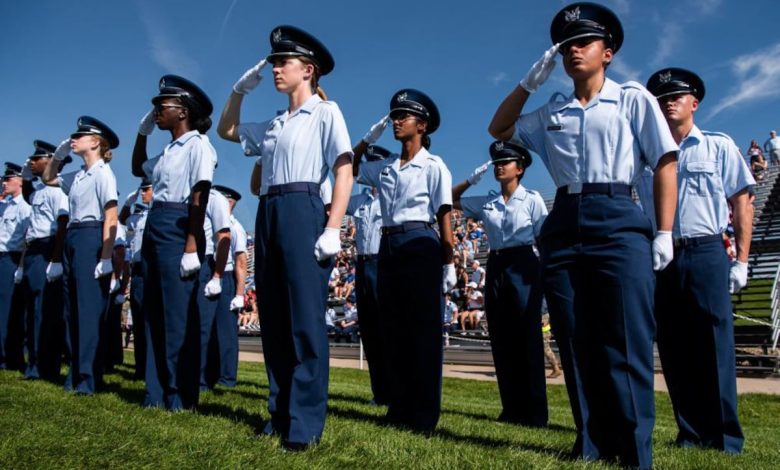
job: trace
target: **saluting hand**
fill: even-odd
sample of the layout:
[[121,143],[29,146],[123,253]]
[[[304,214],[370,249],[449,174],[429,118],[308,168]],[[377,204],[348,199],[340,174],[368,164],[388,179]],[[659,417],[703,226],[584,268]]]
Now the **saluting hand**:
[[662,271],[671,262],[674,256],[672,237],[672,233],[669,231],[658,231],[656,236],[652,244],[653,268],[656,271]]
[[204,295],[207,297],[214,297],[222,293],[221,283],[221,279],[216,277],[212,277],[209,281],[204,288]]
[[376,143],[383,133],[385,129],[390,121],[389,115],[385,115],[380,121],[371,126],[367,134],[361,139],[368,144],[372,144]]
[[139,127],[138,134],[145,136],[151,135],[156,125],[156,122],[154,108],[144,115],[140,123]]
[[61,278],[63,274],[63,270],[62,263],[58,262],[49,262],[46,269],[46,277],[48,282],[52,282],[56,281]]
[[321,261],[334,256],[341,250],[340,229],[327,227],[325,229],[316,242],[314,249],[314,254],[317,260]]
[[58,161],[64,160],[68,155],[70,151],[70,147],[71,139],[69,138],[64,140],[59,144],[55,150],[53,158]]
[[737,260],[732,263],[729,274],[729,290],[731,294],[735,294],[747,285],[748,267],[748,263],[739,261]]
[[443,293],[449,292],[457,284],[457,280],[455,268],[454,264],[450,263],[443,266],[443,281],[442,285]]
[[111,274],[113,271],[113,267],[111,257],[106,259],[101,259],[96,266],[94,272],[94,276],[96,280],[107,275]]
[[20,284],[23,278],[23,271],[24,271],[22,266],[18,266],[14,273],[14,283],[16,284]]
[[247,94],[257,87],[262,79],[261,72],[268,61],[264,58],[254,66],[246,71],[233,86],[233,91],[238,94],[245,95]]
[[541,58],[533,65],[524,78],[520,81],[520,85],[527,91],[530,93],[534,93],[547,79],[556,65],[556,61],[555,60],[560,44],[555,44],[545,52]]
[[197,252],[188,253],[186,251],[181,258],[180,267],[180,274],[183,279],[190,276],[197,272],[200,269],[201,265]]
[[488,170],[491,161],[488,161],[474,170],[471,175],[466,179],[470,185],[475,185],[479,183],[483,176]]

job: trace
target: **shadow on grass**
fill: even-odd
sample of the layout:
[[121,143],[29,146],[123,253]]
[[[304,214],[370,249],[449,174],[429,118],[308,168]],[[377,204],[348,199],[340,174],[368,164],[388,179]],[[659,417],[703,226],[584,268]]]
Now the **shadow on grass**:
[[260,413],[252,413],[244,409],[234,409],[221,403],[211,403],[200,404],[197,409],[198,413],[205,416],[209,416],[226,418],[233,421],[245,424],[250,427],[255,435],[261,435],[267,421]]

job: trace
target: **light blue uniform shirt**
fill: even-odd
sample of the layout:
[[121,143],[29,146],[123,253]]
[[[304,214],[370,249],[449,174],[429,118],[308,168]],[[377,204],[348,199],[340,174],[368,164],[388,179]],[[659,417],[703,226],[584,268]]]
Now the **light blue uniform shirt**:
[[393,226],[412,221],[431,223],[436,222],[436,214],[442,205],[452,205],[452,175],[441,158],[430,154],[423,146],[415,156],[401,168],[399,154],[392,154],[385,160],[361,163],[358,182],[379,189],[383,226]]
[[125,226],[117,222],[117,227],[116,234],[114,242],[114,248],[121,247],[127,247],[127,230]]
[[56,235],[58,226],[57,219],[62,216],[68,216],[69,210],[68,198],[60,187],[43,185],[37,187],[30,197],[32,212],[30,223],[26,237],[27,241],[49,237]]
[[332,184],[330,178],[326,178],[320,186],[320,196],[324,205],[326,206],[332,202]]
[[509,199],[505,202],[502,194],[483,196],[463,197],[460,201],[464,216],[483,221],[491,250],[496,250],[525,245],[533,245],[540,232],[543,223],[548,213],[546,206],[541,196],[537,192],[526,189],[519,183],[517,188]]
[[370,189],[360,194],[352,196],[349,201],[346,213],[355,219],[356,233],[356,246],[358,255],[375,255],[379,253],[379,249],[381,238],[382,216],[380,202],[378,197],[374,197]]
[[143,235],[144,230],[148,213],[148,209],[146,209],[132,214],[126,219],[126,224],[129,238],[128,242],[130,257],[133,263],[141,262],[141,255]]
[[118,197],[116,186],[116,178],[109,165],[104,160],[100,159],[88,169],[84,167],[78,171],[61,175],[59,179],[60,187],[68,195],[70,216],[69,225],[79,222],[94,221],[102,221],[104,217],[104,208],[110,201],[117,201]]
[[238,253],[247,253],[247,235],[245,230],[238,220],[231,214],[230,217],[230,224],[231,240],[230,255],[227,263],[226,264],[225,271],[233,271],[235,268],[235,258]]
[[262,168],[260,196],[266,194],[270,186],[296,182],[323,183],[338,157],[344,154],[352,155],[351,143],[343,116],[337,104],[330,101],[324,101],[317,95],[313,95],[299,109],[292,113],[285,110],[279,112],[275,118],[265,122],[240,124],[238,130],[241,144],[246,156],[260,156]]
[[177,139],[166,145],[161,154],[146,161],[143,165],[143,169],[147,177],[151,179],[153,184],[153,200],[160,202],[189,203],[190,196],[192,187],[202,181],[212,182],[214,169],[217,159],[216,151],[206,135],[194,130],[184,134]]
[[553,101],[532,112],[520,116],[516,123],[514,140],[518,140],[541,157],[557,187],[581,183],[616,183],[633,184],[647,165],[654,169],[662,155],[678,150],[655,97],[637,82],[618,84],[607,78],[599,94],[583,107],[573,93],[563,101]]
[[11,252],[22,251],[24,247],[25,234],[29,226],[32,213],[31,207],[24,199],[21,193],[18,196],[6,199],[4,203],[0,204],[0,252]]
[[204,232],[206,241],[205,250],[205,255],[215,255],[215,245],[217,238],[217,233],[221,231],[230,229],[230,210],[227,198],[219,192],[212,189],[210,192],[209,198],[204,219]]

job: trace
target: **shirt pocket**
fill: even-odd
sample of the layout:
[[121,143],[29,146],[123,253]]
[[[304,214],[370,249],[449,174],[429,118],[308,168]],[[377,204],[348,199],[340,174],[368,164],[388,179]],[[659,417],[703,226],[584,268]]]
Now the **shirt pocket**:
[[685,167],[687,175],[686,176],[688,182],[686,190],[688,194],[699,196],[710,196],[720,192],[720,180],[717,173],[717,165],[715,161],[695,161],[693,162],[688,162]]

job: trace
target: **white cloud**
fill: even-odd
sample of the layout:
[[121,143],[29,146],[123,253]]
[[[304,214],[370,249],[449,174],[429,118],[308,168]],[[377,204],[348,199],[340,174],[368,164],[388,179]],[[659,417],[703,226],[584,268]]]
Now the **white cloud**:
[[679,51],[679,46],[682,39],[683,31],[679,23],[671,22],[664,22],[661,26],[661,30],[658,36],[664,39],[656,42],[655,53],[650,63],[655,68],[662,66],[666,66],[667,61],[674,53]]
[[502,83],[509,80],[507,73],[502,71],[495,74],[489,77],[488,79],[492,84],[493,86],[497,86]]
[[737,85],[720,101],[710,111],[708,118],[711,118],[723,111],[736,105],[763,99],[780,97],[780,89],[777,85],[780,81],[780,62],[776,59],[780,54],[780,42],[768,48],[734,58],[729,64],[735,76],[734,81]]
[[179,47],[166,31],[173,23],[169,21],[164,21],[155,13],[159,11],[157,6],[138,0],[137,4],[139,8],[139,15],[147,34],[152,58],[165,72],[178,74],[196,82],[200,81],[201,68],[197,61],[187,55],[183,48]]
[[631,66],[617,56],[614,57],[607,71],[617,75],[620,79],[620,81],[625,81],[632,80],[641,82],[640,71],[631,67]]
[[722,0],[691,0],[692,5],[693,3],[693,8],[697,15],[706,15],[715,13],[715,10],[722,4]]
[[608,7],[612,9],[618,16],[623,17],[629,13],[630,9],[630,5],[629,0],[609,0],[605,2]]
[[223,19],[221,27],[218,35],[217,44],[221,43],[226,28],[231,14],[234,8],[238,2],[238,0],[232,0],[232,1]]

